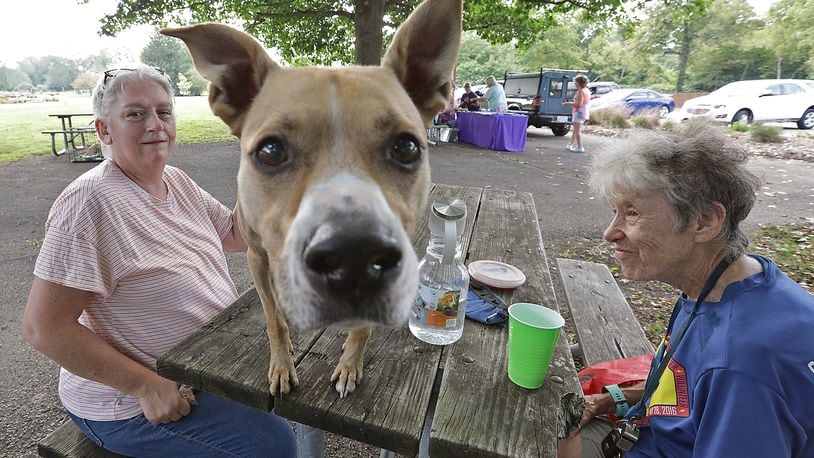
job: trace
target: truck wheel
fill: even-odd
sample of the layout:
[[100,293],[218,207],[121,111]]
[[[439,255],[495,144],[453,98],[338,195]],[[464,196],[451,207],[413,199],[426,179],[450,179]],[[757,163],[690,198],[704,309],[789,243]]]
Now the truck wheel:
[[555,136],[563,136],[567,134],[570,130],[570,125],[554,125],[556,126],[551,126],[551,129]]

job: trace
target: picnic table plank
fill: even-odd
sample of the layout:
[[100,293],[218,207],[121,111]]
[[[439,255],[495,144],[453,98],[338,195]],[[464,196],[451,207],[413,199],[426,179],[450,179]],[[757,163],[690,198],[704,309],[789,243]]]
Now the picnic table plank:
[[[431,456],[528,456],[532,457],[555,456],[557,440],[577,424],[584,405],[581,389],[574,374],[574,366],[564,333],[559,338],[545,385],[540,390],[526,390],[515,385],[507,378],[506,345],[508,337],[507,326],[486,326],[467,319],[462,339],[449,347],[431,431],[429,451]],[[484,190],[473,239],[469,247],[469,262],[482,259],[497,260],[515,265],[527,274],[527,282],[515,290],[501,292],[507,302],[534,302],[558,310],[531,194],[511,191]],[[534,426],[530,428],[515,428],[518,421]]]
[[[253,287],[203,327],[201,331],[194,333],[157,361],[157,371],[166,377],[256,408],[268,411],[273,408],[273,400],[268,390],[268,367],[269,349],[262,306],[256,291]],[[322,331],[315,331],[292,336],[295,363],[302,358]]]
[[[430,395],[439,365],[442,347],[426,344],[413,337],[406,325],[395,329],[374,328],[365,356],[364,380],[347,398],[341,399],[328,380],[340,356],[339,350],[344,339],[344,331],[327,329],[298,366],[300,385],[297,391],[276,401],[275,412],[289,419],[409,456],[418,454],[418,444],[430,400]],[[467,217],[467,230],[463,243],[468,245],[481,192],[480,188],[462,188],[436,184],[430,194],[428,205],[438,196],[454,196],[462,199],[470,210]],[[428,206],[419,216],[413,241],[420,258],[424,253],[429,237],[428,221],[429,211]]]

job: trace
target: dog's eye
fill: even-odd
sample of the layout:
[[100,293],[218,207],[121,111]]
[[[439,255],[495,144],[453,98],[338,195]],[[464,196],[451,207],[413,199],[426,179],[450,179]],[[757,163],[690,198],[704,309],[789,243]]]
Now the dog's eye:
[[413,165],[421,159],[421,150],[416,140],[411,136],[404,135],[397,138],[392,146],[391,157],[400,163],[406,165]]
[[288,159],[288,155],[284,144],[279,138],[267,138],[261,142],[255,151],[255,158],[263,165],[271,167],[277,167],[285,163]]

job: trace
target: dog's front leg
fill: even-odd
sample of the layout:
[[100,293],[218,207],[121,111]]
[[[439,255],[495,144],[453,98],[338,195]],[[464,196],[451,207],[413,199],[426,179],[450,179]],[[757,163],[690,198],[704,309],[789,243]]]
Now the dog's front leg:
[[250,246],[248,250],[248,261],[264,311],[266,320],[266,326],[270,348],[270,358],[268,376],[270,385],[269,390],[272,395],[289,393],[292,387],[299,384],[297,375],[291,355],[292,347],[288,328],[282,308],[275,299],[272,289],[272,282],[267,257],[264,251],[258,252]]
[[371,327],[354,328],[348,332],[348,336],[342,347],[342,354],[338,363],[331,377],[331,381],[335,383],[335,388],[342,399],[355,390],[357,384],[361,382],[362,378],[364,361],[364,356],[366,345],[371,334]]

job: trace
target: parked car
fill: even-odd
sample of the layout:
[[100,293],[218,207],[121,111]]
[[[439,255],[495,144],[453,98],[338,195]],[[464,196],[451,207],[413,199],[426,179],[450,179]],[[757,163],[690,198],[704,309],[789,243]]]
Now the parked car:
[[598,98],[612,91],[620,89],[620,87],[617,83],[613,82],[590,82],[587,86],[591,94],[591,100]]
[[675,109],[675,103],[671,96],[648,89],[619,89],[609,92],[600,98],[592,100],[589,106],[592,111],[604,109],[623,108],[626,110],[628,115],[637,115],[644,114],[651,112],[657,113],[662,119]]
[[524,73],[505,73],[504,86],[509,112],[520,112],[528,116],[528,124],[538,128],[549,127],[556,136],[564,136],[570,131],[572,107],[561,104],[567,100],[573,100],[576,88],[573,78],[584,71],[568,70],[553,70],[541,68],[540,72]]
[[696,117],[705,117],[715,121],[730,123],[741,122],[745,123],[758,122],[795,122],[800,129],[811,129],[814,125],[814,80],[772,79],[770,80],[749,80],[730,83],[706,95],[688,100],[684,105],[680,113],[680,119],[684,120]]

